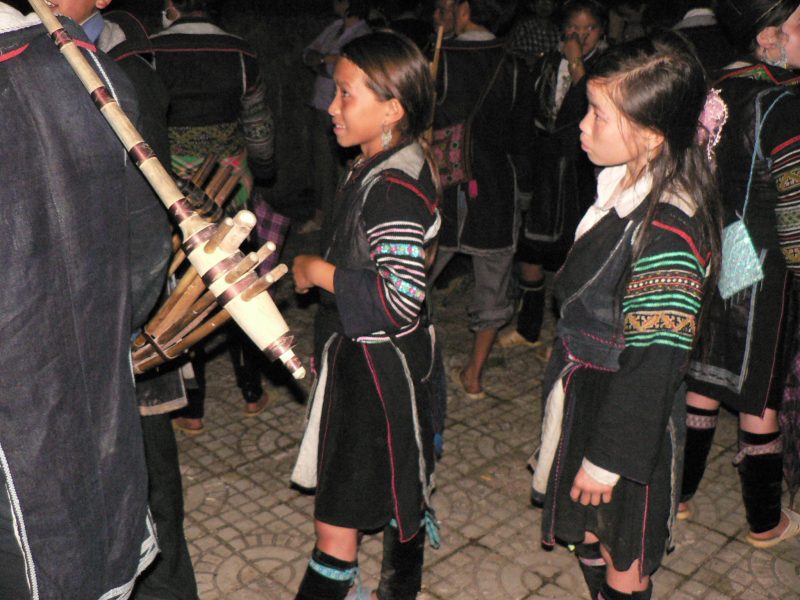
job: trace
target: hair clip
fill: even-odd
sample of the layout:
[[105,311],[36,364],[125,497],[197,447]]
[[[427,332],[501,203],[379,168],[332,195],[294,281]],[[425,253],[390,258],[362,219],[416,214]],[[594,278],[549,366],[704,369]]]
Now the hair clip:
[[721,138],[723,128],[727,121],[729,115],[727,106],[723,100],[718,89],[711,89],[707,95],[704,106],[698,121],[697,136],[697,140],[701,145],[705,143],[707,156],[710,161],[714,160],[715,149]]

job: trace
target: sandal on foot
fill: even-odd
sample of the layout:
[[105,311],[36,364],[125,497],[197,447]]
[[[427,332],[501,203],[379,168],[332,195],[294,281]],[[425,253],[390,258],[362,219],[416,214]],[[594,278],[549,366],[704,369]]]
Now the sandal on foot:
[[482,390],[478,392],[471,392],[466,389],[462,376],[463,372],[460,366],[454,366],[450,368],[450,377],[455,385],[468,400],[474,401],[481,400],[486,398],[486,393]]
[[253,402],[246,402],[243,411],[243,416],[249,418],[255,417],[264,411],[270,402],[270,398],[267,392],[264,392],[259,399]]
[[532,342],[527,339],[515,329],[513,329],[500,335],[497,340],[496,345],[500,348],[506,349],[519,346],[532,347],[537,347],[543,344],[539,340]]
[[690,506],[686,503],[682,509],[679,504],[678,510],[676,514],[676,518],[678,521],[682,521],[690,519],[692,515],[692,511]]
[[[193,437],[199,435],[205,431],[205,428],[200,419],[193,419],[182,417],[176,417],[172,419],[172,426],[175,431],[179,431],[188,436]],[[199,426],[193,422],[199,422]]]
[[778,544],[783,541],[800,535],[800,514],[797,513],[785,507],[781,512],[787,517],[788,522],[786,528],[778,535],[772,538],[762,539],[753,537],[751,533],[746,534],[746,541],[755,548],[764,549],[770,548]]

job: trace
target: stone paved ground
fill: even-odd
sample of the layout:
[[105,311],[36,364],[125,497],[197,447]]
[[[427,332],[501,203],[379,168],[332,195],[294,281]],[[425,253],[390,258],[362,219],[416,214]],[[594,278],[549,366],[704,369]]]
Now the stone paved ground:
[[[528,504],[529,475],[525,467],[540,424],[540,378],[544,367],[541,349],[494,349],[484,381],[489,398],[471,402],[456,390],[450,392],[444,456],[437,466],[435,504],[442,527],[443,546],[438,550],[427,549],[421,600],[586,598],[576,560],[562,547],[546,553],[539,546],[540,514]],[[293,598],[313,546],[313,498],[289,489],[288,482],[302,430],[310,378],[295,385],[277,368],[271,369],[270,408],[254,419],[241,418],[242,403],[226,353],[220,351],[209,365],[205,433],[193,439],[178,434],[186,501],[186,529],[202,600],[280,600]],[[735,451],[736,429],[733,416],[723,414],[706,476],[693,503],[694,517],[677,525],[676,547],[655,577],[655,599],[800,599],[800,538],[768,551],[755,550],[743,541],[746,529],[736,473],[730,462]],[[448,362],[455,365],[463,361],[472,341],[464,320],[470,280],[465,276],[445,290],[435,290],[438,322]],[[296,350],[307,366],[311,346],[311,324],[316,305],[299,306],[286,280],[277,295],[285,318],[299,338]],[[379,573],[381,538],[367,535],[359,559],[366,585],[375,585]],[[314,239],[291,238],[284,258],[287,262],[302,244],[313,247]]]

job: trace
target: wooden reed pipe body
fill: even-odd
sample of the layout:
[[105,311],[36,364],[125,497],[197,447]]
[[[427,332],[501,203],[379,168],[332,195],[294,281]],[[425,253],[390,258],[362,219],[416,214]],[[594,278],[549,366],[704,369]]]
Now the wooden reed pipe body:
[[[214,225],[204,220],[193,210],[168,172],[158,160],[77,46],[43,0],[28,0],[62,54],[69,63],[102,114],[164,204],[183,234],[183,247],[191,263],[202,276],[227,257],[217,249],[210,254],[201,250],[210,235],[205,231]],[[291,348],[292,340],[285,321],[269,295],[265,291],[247,303],[238,297],[243,290],[234,287],[242,283],[227,284],[224,277],[219,277],[209,288],[238,324],[259,347],[274,358],[279,358],[297,380],[305,376],[305,370]]]

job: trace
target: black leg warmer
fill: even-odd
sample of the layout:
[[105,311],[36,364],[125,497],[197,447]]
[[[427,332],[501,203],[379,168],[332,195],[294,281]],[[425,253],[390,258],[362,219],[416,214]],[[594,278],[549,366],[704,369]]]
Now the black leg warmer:
[[601,591],[605,582],[606,574],[606,563],[601,554],[599,541],[594,543],[584,543],[575,545],[575,553],[579,561],[579,565],[590,592],[590,597],[595,600]]
[[683,474],[680,501],[685,502],[692,498],[696,492],[704,474],[718,419],[719,409],[711,411],[687,406],[687,434],[684,457]]
[[629,593],[620,592],[612,588],[607,584],[603,585],[602,592],[597,596],[598,600],[650,600],[652,593],[652,580],[645,591]]
[[768,434],[756,434],[740,431],[740,450],[734,462],[738,467],[747,519],[751,531],[755,533],[763,533],[778,526],[781,516],[782,468],[782,439],[779,432]]
[[520,281],[520,288],[522,292],[522,301],[517,322],[517,330],[524,338],[530,342],[534,342],[538,340],[543,321],[545,302],[545,279],[539,281],[533,282]]
[[414,600],[421,588],[425,537],[425,530],[423,526],[414,538],[404,543],[400,542],[398,529],[389,524],[384,530],[383,536],[383,554],[380,583],[376,593],[380,600]]
[[328,555],[315,547],[295,600],[343,600],[354,582],[358,569],[358,561],[344,561]]

